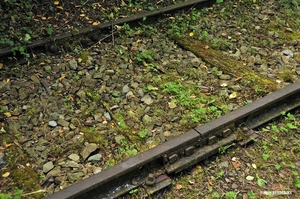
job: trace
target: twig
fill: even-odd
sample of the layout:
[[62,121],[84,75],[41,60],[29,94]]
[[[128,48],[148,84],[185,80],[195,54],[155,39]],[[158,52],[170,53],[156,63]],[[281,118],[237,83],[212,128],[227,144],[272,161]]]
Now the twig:
[[25,196],[34,194],[44,192],[46,192],[46,190],[42,189],[44,190],[40,190],[32,192],[26,194],[22,194],[22,196]]

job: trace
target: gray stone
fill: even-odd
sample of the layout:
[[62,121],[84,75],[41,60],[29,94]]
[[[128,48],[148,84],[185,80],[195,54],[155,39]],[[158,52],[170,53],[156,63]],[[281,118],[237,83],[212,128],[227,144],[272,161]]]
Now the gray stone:
[[111,121],[111,117],[109,113],[107,112],[104,113],[105,118],[109,121]]
[[28,97],[29,92],[28,91],[26,88],[22,88],[20,89],[19,90],[19,96],[20,100],[23,100]]
[[152,104],[153,102],[153,100],[149,94],[147,94],[143,96],[141,100],[143,102],[148,105]]
[[84,174],[83,172],[77,172],[75,173],[67,173],[68,180],[72,182],[80,180],[81,177],[85,175]]
[[43,165],[43,171],[44,173],[48,173],[50,171],[54,168],[53,162],[50,161],[48,162],[47,163]]
[[103,74],[102,72],[96,72],[93,76],[94,79],[98,79],[102,78]]
[[231,89],[235,91],[241,91],[242,89],[240,85],[233,85],[229,87],[231,88]]
[[90,156],[87,161],[100,161],[102,159],[102,155],[100,154],[96,154],[91,156]]
[[264,63],[259,67],[263,70],[261,71],[268,71],[268,65],[265,63]]
[[93,169],[93,173],[96,174],[102,171],[102,168],[98,167],[96,167]]
[[220,163],[219,166],[219,167],[223,167],[227,168],[229,166],[229,162],[228,161],[224,161]]
[[149,124],[151,121],[152,123],[152,118],[150,116],[146,115],[144,115],[143,119],[142,119],[144,123]]
[[115,74],[115,71],[110,69],[108,70],[107,71],[106,69],[105,74],[111,76]]
[[67,157],[70,159],[76,162],[78,162],[80,158],[80,156],[74,153],[72,154],[71,154]]
[[138,92],[139,96],[142,97],[144,96],[144,92],[143,89],[139,89]]
[[57,125],[57,122],[55,121],[49,121],[48,125],[49,123],[49,126],[54,127],[58,126]]
[[256,64],[262,64],[262,62],[261,58],[259,54],[258,53],[255,57],[254,62]]
[[80,99],[85,99],[86,98],[86,94],[84,90],[80,89],[76,94]]
[[245,46],[241,46],[240,49],[240,50],[242,54],[246,54],[248,50],[249,49]]
[[125,94],[129,92],[130,88],[129,89],[128,85],[125,85],[124,87],[123,85],[122,92],[123,93]]
[[191,64],[195,67],[199,67],[201,62],[201,58],[200,60],[198,57],[196,57],[191,60]]
[[76,60],[74,58],[69,61],[69,65],[71,69],[76,70],[78,68],[78,64]]
[[0,168],[1,168],[6,164],[4,160],[5,155],[3,154],[5,153],[0,152]]
[[98,147],[95,143],[89,143],[91,144],[87,144],[80,154],[83,158],[85,160],[89,157],[91,153],[95,151]]
[[264,49],[262,48],[260,49],[259,49],[258,53],[262,56],[268,56],[268,52]]
[[58,164],[62,167],[63,167],[78,168],[79,166],[79,164],[77,162],[73,161],[67,161],[65,162],[61,162]]
[[68,127],[70,123],[68,121],[61,119],[60,118],[57,122],[58,124],[64,127]]
[[230,77],[232,76],[223,74],[219,76],[219,79],[224,80],[229,80],[232,78]]
[[232,184],[232,189],[237,189],[238,187],[239,186],[235,183]]
[[283,55],[290,57],[293,57],[293,52],[291,50],[287,49],[283,51],[282,50]]

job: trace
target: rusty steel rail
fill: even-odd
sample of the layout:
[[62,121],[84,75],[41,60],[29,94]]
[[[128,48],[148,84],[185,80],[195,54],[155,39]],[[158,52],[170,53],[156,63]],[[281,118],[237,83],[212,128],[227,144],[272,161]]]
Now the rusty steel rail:
[[[235,143],[242,145],[246,144],[253,138],[258,136],[249,129],[255,128],[281,115],[282,111],[290,111],[300,106],[300,82],[297,82],[271,94],[251,103],[229,113],[204,125],[191,130],[182,135],[168,141],[140,154],[79,182],[45,198],[52,199],[62,198],[66,199],[75,198],[92,198],[96,199],[105,198],[116,198],[138,187],[143,187],[149,194],[170,185],[172,180],[168,175],[179,172],[217,153],[220,147],[229,145]],[[243,135],[244,139],[240,141],[236,130]]]
[[[79,41],[84,37],[89,39],[94,42],[89,45],[90,46],[98,42],[102,38],[95,38],[95,36],[101,35],[105,32],[111,31],[111,28],[116,25],[131,24],[135,23],[142,20],[146,18],[151,20],[151,18],[161,16],[159,15],[165,14],[192,7],[203,7],[214,4],[216,0],[187,0],[187,1],[164,7],[156,10],[139,13],[129,17],[124,18],[120,18],[116,20],[109,22],[102,23],[96,26],[92,26],[79,29],[77,33],[64,33],[59,35],[53,36],[35,41],[25,46],[26,51],[30,54],[36,54],[45,53],[50,55],[53,54],[57,54],[61,53],[62,43],[67,42],[74,40]],[[8,58],[10,57],[14,57],[11,46],[6,48],[0,49],[0,60],[8,63],[11,62]],[[26,60],[22,60],[22,55],[21,57],[16,55],[20,62],[24,61]],[[62,50],[67,51],[67,48]]]

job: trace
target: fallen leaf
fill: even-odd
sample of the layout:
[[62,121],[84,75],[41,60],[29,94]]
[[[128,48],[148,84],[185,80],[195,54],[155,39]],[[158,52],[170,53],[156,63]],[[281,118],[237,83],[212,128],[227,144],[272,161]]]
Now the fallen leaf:
[[10,174],[10,172],[7,172],[3,174],[2,177],[5,178],[9,176]]
[[59,5],[59,1],[54,1],[54,5]]
[[257,168],[256,164],[253,163],[251,164],[254,169],[255,169]]
[[173,102],[169,102],[168,104],[169,108],[172,108],[170,109],[176,108],[176,104]]
[[283,173],[279,172],[279,176],[282,178],[285,178],[285,175]]
[[56,6],[57,8],[63,10],[63,7],[61,6]]
[[183,186],[181,184],[177,184],[176,187],[177,190],[180,190]]
[[92,25],[95,26],[99,25],[100,23],[98,20],[97,22],[93,22]]
[[240,168],[241,166],[241,164],[237,161],[232,161],[232,165],[236,168]]
[[8,147],[15,145],[12,143],[8,143],[10,144],[6,144],[5,147],[4,145],[5,149],[10,148]]
[[12,116],[10,112],[5,112],[4,115],[9,118],[10,117]]
[[233,99],[237,97],[237,93],[235,92],[234,92],[229,95],[229,99]]
[[247,175],[246,180],[251,181],[254,179],[254,176],[248,176]]

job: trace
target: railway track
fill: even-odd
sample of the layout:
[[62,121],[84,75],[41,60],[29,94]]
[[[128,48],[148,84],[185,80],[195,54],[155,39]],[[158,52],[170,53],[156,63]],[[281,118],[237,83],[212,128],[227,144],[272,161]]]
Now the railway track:
[[[103,171],[49,196],[45,199],[64,198],[117,198],[131,191],[140,187],[146,190],[146,194],[151,194],[161,190],[171,185],[173,181],[173,175],[186,169],[219,152],[220,147],[236,144],[245,146],[259,136],[256,132],[251,130],[256,128],[269,121],[281,115],[283,111],[287,112],[297,108],[300,104],[300,83],[298,82],[258,100],[241,108],[199,127],[190,130],[184,134],[136,156]],[[78,33],[59,36],[50,40],[37,41],[27,46],[27,50],[31,51],[34,53],[39,51],[53,54],[57,53],[54,49],[59,44],[69,39],[73,40],[84,35],[88,37],[102,32],[109,31],[112,26],[127,23],[133,23],[146,17],[151,18],[166,13],[193,6],[198,3],[209,3],[212,1],[203,0],[197,1],[193,0],[166,8],[107,23],[99,25],[98,27],[82,29]],[[11,49],[5,49],[0,52],[1,57],[9,56]]]
[[[204,7],[212,4],[216,1],[208,0],[190,0],[185,2],[172,5],[155,10],[136,14],[133,16],[122,18],[109,22],[101,23],[100,25],[83,28],[79,29],[76,33],[67,33],[62,35],[58,35],[44,39],[39,40],[35,41],[28,45],[24,46],[25,51],[29,53],[32,57],[33,54],[37,55],[43,53],[50,55],[55,55],[70,51],[70,49],[66,48],[66,43],[72,43],[75,41],[81,44],[86,43],[84,46],[87,47],[92,45],[107,37],[105,33],[110,33],[112,28],[116,25],[130,24],[132,25],[138,21],[140,21],[145,18],[149,19],[160,16],[160,15],[178,11],[179,10],[187,9],[193,7]],[[8,47],[0,50],[0,60],[9,65],[15,63],[17,58],[18,64],[26,63],[26,59],[24,59],[23,55],[18,54],[18,53],[14,55],[12,48]],[[87,43],[82,40],[87,40],[92,41]],[[12,57],[16,58],[12,61],[11,59]]]
[[241,146],[245,146],[255,138],[260,136],[251,130],[256,128],[269,121],[281,115],[283,111],[287,112],[297,108],[300,104],[300,83],[299,81],[243,107],[210,122],[204,125],[190,130],[184,134],[127,160],[103,171],[93,176],[79,182],[65,189],[46,197],[46,199],[66,198],[93,198],[97,199],[104,198],[117,198],[139,187],[143,187],[147,193],[154,193],[172,184],[172,174],[180,172],[213,155],[218,153],[219,148],[235,143]]

